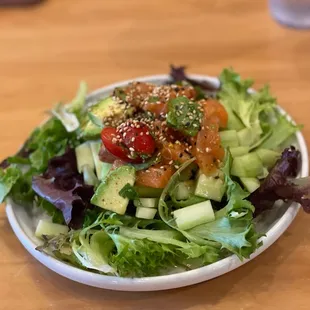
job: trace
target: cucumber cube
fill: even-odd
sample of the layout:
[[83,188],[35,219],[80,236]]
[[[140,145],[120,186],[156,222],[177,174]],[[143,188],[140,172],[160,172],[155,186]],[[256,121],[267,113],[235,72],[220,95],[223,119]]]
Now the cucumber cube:
[[191,181],[186,181],[178,183],[173,191],[173,194],[172,194],[176,200],[184,200],[188,199],[190,195],[194,193],[195,186],[194,181],[190,180]]
[[281,154],[278,152],[272,150],[266,149],[257,149],[256,152],[261,160],[264,166],[269,169],[273,167],[278,159],[281,157]]
[[40,220],[36,228],[35,235],[35,236],[39,238],[43,238],[43,235],[50,236],[56,236],[62,234],[67,234],[69,230],[68,226],[57,224],[43,220]]
[[155,198],[139,198],[141,199],[134,200],[134,204],[136,207],[153,208],[157,208],[159,199]]
[[83,172],[83,167],[84,165],[88,165],[90,168],[90,169],[94,170],[95,166],[92,153],[90,146],[91,145],[87,142],[84,143],[76,147],[75,151],[77,163],[78,172],[81,173]]
[[222,131],[219,133],[221,140],[221,144],[224,148],[229,147],[235,147],[239,146],[239,143],[238,139],[237,132],[236,130],[224,130],[226,131]]
[[155,216],[157,212],[157,209],[155,208],[149,208],[141,207],[137,207],[135,216],[138,218],[145,219],[153,219]]
[[210,201],[209,200],[197,204],[174,211],[173,214],[177,227],[182,230],[187,230],[199,225],[209,222],[213,221],[215,218],[214,212]]
[[249,153],[250,149],[248,146],[241,146],[237,147],[233,147],[229,149],[231,154],[233,158],[244,155],[248,153]]
[[203,174],[201,174],[198,179],[195,191],[195,195],[220,202],[221,201],[226,189],[224,182],[219,178],[210,177]]
[[247,190],[251,193],[253,192],[260,187],[260,183],[258,179],[256,178],[240,178],[241,183],[242,183]]
[[100,161],[99,157],[99,153],[101,145],[101,142],[99,141],[93,141],[89,143],[90,145],[91,150],[95,167],[96,171],[97,178],[102,181],[103,180],[105,179],[111,169],[112,165],[112,164]]
[[262,174],[263,172],[263,165],[261,161],[256,152],[252,152],[250,153],[242,156],[236,157],[233,159],[231,170],[231,174],[235,176],[242,177],[254,178]]

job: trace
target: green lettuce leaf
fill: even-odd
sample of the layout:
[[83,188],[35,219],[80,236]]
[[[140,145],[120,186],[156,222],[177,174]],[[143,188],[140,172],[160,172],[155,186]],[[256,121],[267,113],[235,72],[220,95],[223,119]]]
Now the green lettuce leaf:
[[58,119],[59,119],[67,131],[68,132],[72,132],[76,130],[80,127],[80,123],[86,115],[86,110],[85,112],[86,105],[87,85],[83,80],[80,84],[79,88],[75,97],[71,102],[65,105],[59,104],[50,112]]
[[111,264],[121,277],[133,277],[154,276],[159,274],[161,270],[167,269],[177,265],[178,261],[176,258],[171,246],[165,244],[154,242],[147,240],[132,239],[116,234],[110,234],[110,236],[116,246],[117,252],[110,257]]
[[253,80],[242,80],[239,74],[230,69],[224,69],[220,76],[221,86],[218,96],[221,102],[225,107],[228,113],[228,123],[236,127],[232,129],[240,130],[239,120],[247,128],[251,129],[253,138],[251,149],[258,147],[270,149],[275,149],[301,128],[296,126],[284,116],[277,111],[276,104],[276,98],[271,95],[269,87],[265,86],[256,92],[251,92],[247,89],[253,85]]
[[188,231],[189,233],[197,236],[204,239],[215,241],[221,244],[223,248],[224,248],[237,255],[241,259],[246,258],[257,249],[260,244],[258,242],[260,235],[256,233],[253,224],[249,224],[249,220],[244,220],[232,221],[227,217],[220,217],[214,221],[209,223],[197,226]]
[[85,107],[86,102],[86,98],[88,89],[86,82],[82,81],[81,82],[79,88],[75,97],[71,102],[66,105],[66,108],[68,112],[71,112],[77,115],[79,119],[80,115]]
[[88,228],[81,230],[79,237],[79,243],[74,240],[72,247],[73,252],[81,264],[86,268],[96,270],[106,274],[116,274],[115,270],[109,263],[109,256],[114,247],[113,243],[109,236],[103,231],[97,231],[93,232]]
[[0,168],[0,202],[1,204],[10,192],[12,188],[16,183],[18,181],[22,174],[21,170],[19,168],[12,166],[11,166],[4,170]]
[[272,127],[271,134],[262,142],[260,146],[261,148],[270,149],[275,149],[278,147],[289,138],[299,130],[300,130],[301,126],[297,126],[295,125],[290,121],[289,121],[285,115],[280,115],[278,112],[276,122]]
[[67,131],[68,132],[72,132],[78,129],[80,125],[79,121],[77,117],[74,113],[68,112],[64,106],[60,103],[50,112],[63,124],[63,125]]
[[74,147],[79,144],[79,142],[76,133],[68,133],[65,128],[59,120],[53,117],[40,127],[35,130],[29,140],[26,147],[32,151],[29,158],[32,166],[39,172],[44,172],[47,167],[49,159],[50,159],[56,156],[62,155],[68,146]]
[[217,261],[220,255],[220,250],[216,247],[205,245],[201,246],[192,242],[187,242],[182,234],[175,230],[154,230],[133,228],[121,227],[119,233],[121,235],[128,238],[134,239],[138,239],[142,240],[146,239],[150,241],[175,246],[174,250],[176,254],[180,252],[186,256],[182,259],[199,258],[203,258],[203,264],[211,263]]

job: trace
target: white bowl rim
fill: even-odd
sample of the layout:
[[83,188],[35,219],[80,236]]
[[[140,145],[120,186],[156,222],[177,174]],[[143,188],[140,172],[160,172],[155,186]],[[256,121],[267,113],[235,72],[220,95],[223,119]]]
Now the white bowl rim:
[[[6,211],[9,222],[16,236],[31,255],[48,268],[61,275],[74,281],[91,286],[107,289],[123,291],[151,291],[164,290],[187,286],[205,281],[217,277],[235,269],[253,259],[265,250],[277,240],[288,227],[295,217],[299,209],[299,204],[295,203],[291,204],[283,215],[277,222],[266,234],[263,240],[263,245],[251,255],[250,259],[242,261],[235,255],[230,256],[215,263],[199,268],[192,270],[174,274],[153,277],[133,278],[124,278],[113,276],[108,276],[85,271],[69,265],[35,249],[37,245],[30,239],[19,223],[15,213],[13,204],[8,200],[6,206]],[[169,75],[165,74],[159,75],[144,76],[111,84],[105,87],[95,90],[87,96],[88,100],[99,95],[103,92],[110,92],[116,87],[125,85],[133,81],[151,82],[155,81],[165,81],[169,80]],[[302,165],[300,175],[302,177],[308,176],[308,153],[305,140],[301,132],[297,132],[296,137],[302,157]],[[192,74],[188,77],[200,80],[207,80],[216,86],[220,86],[218,78],[205,75]],[[280,111],[286,114],[291,118],[283,109],[279,107]]]

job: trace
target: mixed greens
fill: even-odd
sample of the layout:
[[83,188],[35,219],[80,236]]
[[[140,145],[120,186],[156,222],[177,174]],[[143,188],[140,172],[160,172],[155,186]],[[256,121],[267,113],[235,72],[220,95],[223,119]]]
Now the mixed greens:
[[242,80],[238,74],[231,69],[224,69],[219,77],[220,87],[216,88],[207,81],[193,80],[186,75],[183,67],[172,67],[169,80],[163,85],[134,82],[123,88],[116,88],[111,96],[91,103],[86,102],[87,86],[82,82],[76,97],[67,105],[59,104],[52,110],[50,119],[34,131],[17,154],[4,160],[0,166],[0,202],[9,199],[29,210],[38,208],[50,217],[40,220],[35,233],[43,242],[37,249],[79,268],[104,274],[131,277],[153,276],[192,269],[213,263],[235,253],[240,259],[248,258],[263,242],[262,234],[256,230],[254,218],[273,207],[276,200],[291,200],[300,203],[306,212],[310,212],[309,178],[296,178],[300,168],[301,158],[300,152],[293,146],[289,146],[289,140],[301,127],[294,124],[278,111],[276,100],[271,94],[267,86],[255,92],[248,90],[253,84],[253,80]]

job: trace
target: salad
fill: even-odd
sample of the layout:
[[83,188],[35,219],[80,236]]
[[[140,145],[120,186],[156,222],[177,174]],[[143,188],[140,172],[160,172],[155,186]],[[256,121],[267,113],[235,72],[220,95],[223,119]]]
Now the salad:
[[206,81],[194,80],[187,76],[183,67],[171,67],[170,77],[162,86],[137,81],[115,89],[108,97],[99,99],[94,102],[86,102],[87,86],[82,82],[75,98],[68,104],[59,103],[50,113],[50,118],[32,133],[18,153],[4,160],[0,169],[0,201],[10,199],[30,212],[41,210],[42,214],[34,234],[43,241],[37,249],[79,268],[99,273],[124,277],[139,277],[159,275],[196,268],[213,263],[233,254],[241,259],[248,258],[263,242],[263,234],[256,229],[255,218],[273,207],[276,200],[293,201],[300,203],[306,212],[310,212],[309,178],[297,178],[301,159],[300,152],[290,144],[290,138],[301,128],[290,121],[278,111],[276,101],[266,86],[256,92],[248,91],[254,82],[248,79],[244,80],[231,69],[224,69],[219,77],[220,86],[216,89]]

